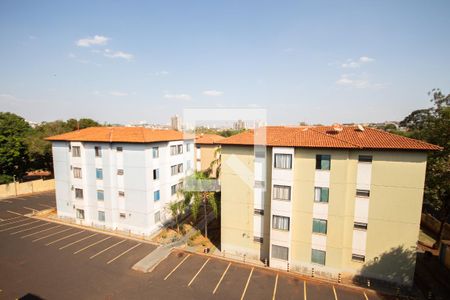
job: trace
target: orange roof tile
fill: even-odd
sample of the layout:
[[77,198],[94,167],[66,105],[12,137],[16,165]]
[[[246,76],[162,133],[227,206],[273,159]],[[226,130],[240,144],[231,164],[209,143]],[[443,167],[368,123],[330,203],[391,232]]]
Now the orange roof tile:
[[215,144],[221,140],[225,139],[223,138],[225,137],[215,134],[198,134],[196,137],[195,143],[198,144]]
[[[256,137],[261,141],[256,144],[271,146],[276,146],[314,148],[331,148],[354,149],[381,149],[404,150],[441,150],[441,147],[421,141],[401,136],[372,128],[362,128],[362,131],[356,126],[342,126],[337,130],[332,126],[298,126],[294,127],[274,126],[267,126],[256,130]],[[255,131],[250,130],[222,140],[218,143],[224,145],[251,145],[255,144]]]
[[138,143],[148,143],[166,141],[170,141],[188,139],[189,137],[184,135],[182,132],[171,130],[166,130],[152,129],[141,127],[92,127],[83,129],[45,138],[49,141],[71,141],[94,142],[115,142]]

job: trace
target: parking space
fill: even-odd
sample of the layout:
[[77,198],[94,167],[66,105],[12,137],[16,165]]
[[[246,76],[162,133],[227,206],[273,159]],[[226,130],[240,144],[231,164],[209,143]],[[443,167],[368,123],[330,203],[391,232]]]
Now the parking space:
[[[370,296],[365,295],[365,291],[360,289],[353,289],[313,280],[302,280],[293,275],[268,269],[250,266],[206,256],[175,251],[152,271],[150,279],[153,284],[166,286],[168,295],[173,296],[181,294],[187,299],[194,298],[223,299],[305,299],[355,300],[380,299],[384,299],[372,293],[367,292]],[[178,290],[182,289],[183,291],[171,291],[171,286],[178,286]]]
[[49,192],[44,192],[5,198],[0,199],[0,222],[3,221],[8,220],[19,215],[23,215],[28,214],[34,211],[38,211],[56,207],[56,200],[54,191],[47,191]]
[[[154,250],[156,246],[145,242],[126,238],[84,228],[22,216],[33,208],[39,206],[43,209],[52,205],[52,194],[48,194],[11,199],[0,205],[0,214],[8,217],[0,219],[0,270],[0,297],[15,299],[29,293],[50,299],[56,298],[77,299],[81,298],[98,299],[132,299],[141,298],[164,299],[289,299],[373,300],[386,299],[372,292],[349,288],[336,284],[326,283],[266,268],[254,267],[209,256],[192,254],[181,251],[174,251],[165,259],[158,264],[151,273],[144,274],[130,269],[134,264]],[[12,209],[16,210],[12,213],[4,212]]]

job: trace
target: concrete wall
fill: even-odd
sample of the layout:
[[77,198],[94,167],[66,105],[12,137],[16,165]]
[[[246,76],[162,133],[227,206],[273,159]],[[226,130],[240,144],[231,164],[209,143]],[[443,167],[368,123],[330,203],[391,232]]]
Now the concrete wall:
[[20,183],[18,182],[0,185],[0,198],[9,197],[26,194],[38,192],[54,190],[55,188],[55,179],[44,180],[40,179],[38,180],[31,181]]

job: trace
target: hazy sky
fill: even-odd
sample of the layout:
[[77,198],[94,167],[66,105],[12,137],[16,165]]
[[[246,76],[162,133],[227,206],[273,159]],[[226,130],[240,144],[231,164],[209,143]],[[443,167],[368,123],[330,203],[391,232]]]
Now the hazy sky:
[[450,1],[242,1],[63,1],[4,1],[0,1],[0,111],[11,111],[33,121],[88,117],[101,121],[125,123],[143,120],[154,123],[167,123],[171,114],[181,114],[183,108],[208,107],[267,107],[269,122],[273,124],[292,124],[301,121],[312,123],[357,122],[399,120],[413,110],[429,106],[427,92],[437,86],[450,93],[450,73]]

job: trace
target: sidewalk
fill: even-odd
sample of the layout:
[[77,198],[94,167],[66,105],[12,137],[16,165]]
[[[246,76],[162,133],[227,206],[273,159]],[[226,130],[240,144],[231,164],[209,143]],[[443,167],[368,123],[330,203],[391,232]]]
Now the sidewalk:
[[[197,228],[194,227],[180,239],[174,242],[160,246],[138,262],[132,267],[133,270],[140,271],[146,273],[150,272],[163,260],[171,253],[172,249],[180,247],[186,245],[189,238],[197,232]],[[210,212],[207,217],[208,223],[210,223],[215,217],[213,212]],[[196,225],[200,228],[204,226],[205,218]]]

